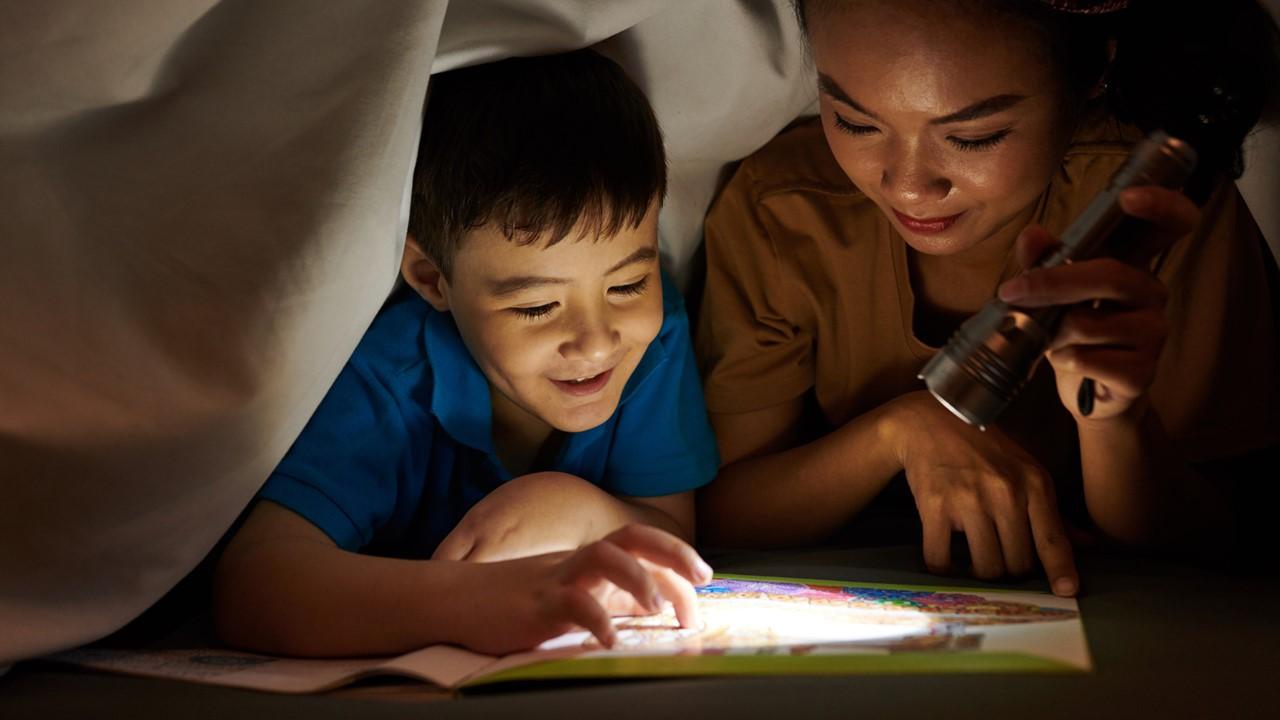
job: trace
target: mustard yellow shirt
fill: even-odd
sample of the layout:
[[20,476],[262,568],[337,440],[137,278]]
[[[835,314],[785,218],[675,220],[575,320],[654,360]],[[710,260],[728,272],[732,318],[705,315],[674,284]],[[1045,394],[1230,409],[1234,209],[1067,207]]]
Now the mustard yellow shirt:
[[[831,156],[816,118],[794,126],[743,162],[710,211],[705,229],[708,270],[696,337],[708,407],[715,414],[760,410],[811,392],[827,423],[833,428],[902,394],[924,388],[915,376],[937,349],[920,340],[913,325],[914,300],[906,245],[878,208],[852,185]],[[1234,186],[1228,181],[1208,200],[1200,225],[1157,260],[1156,272],[1172,294],[1166,312],[1171,327],[1149,398],[1169,433],[1192,461],[1227,457],[1280,441],[1280,355],[1267,252],[1259,231]],[[1059,235],[1125,160],[1135,136],[1109,121],[1095,121],[1080,131],[1036,207],[1034,220]],[[1057,397],[1049,365],[1042,362],[1032,383],[1000,421],[1001,427],[1040,459],[1056,476],[1079,466],[1075,425]],[[1018,272],[1010,253],[999,274],[1005,279]]]

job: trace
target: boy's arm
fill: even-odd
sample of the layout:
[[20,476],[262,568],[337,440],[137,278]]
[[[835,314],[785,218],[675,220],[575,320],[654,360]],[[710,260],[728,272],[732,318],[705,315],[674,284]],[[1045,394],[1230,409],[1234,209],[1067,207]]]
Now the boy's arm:
[[472,569],[461,563],[443,562],[426,563],[360,555],[340,549],[322,531],[292,511],[268,501],[260,501],[229,544],[219,562],[215,577],[214,612],[220,635],[232,645],[268,652],[301,656],[372,655],[401,652],[439,642],[457,642],[465,605],[458,602],[459,589],[469,583]]
[[709,582],[712,572],[688,545],[667,533],[641,526],[627,526],[571,554],[539,556],[501,563],[397,560],[356,554],[339,549],[320,530],[289,510],[269,502],[260,502],[223,554],[215,576],[214,611],[220,634],[233,645],[271,653],[308,656],[392,655],[446,641],[484,652],[499,654],[527,648],[580,626],[589,630],[607,646],[615,639],[609,615],[658,612],[662,597],[672,602],[682,626],[697,624],[697,605],[691,584]]

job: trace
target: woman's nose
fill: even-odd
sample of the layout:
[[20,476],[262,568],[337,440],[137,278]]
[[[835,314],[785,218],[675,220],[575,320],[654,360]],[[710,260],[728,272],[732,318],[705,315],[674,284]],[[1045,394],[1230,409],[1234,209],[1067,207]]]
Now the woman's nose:
[[904,210],[914,206],[925,206],[946,197],[951,188],[951,183],[938,168],[927,147],[918,143],[909,147],[900,145],[890,150],[881,170],[881,191],[885,196]]

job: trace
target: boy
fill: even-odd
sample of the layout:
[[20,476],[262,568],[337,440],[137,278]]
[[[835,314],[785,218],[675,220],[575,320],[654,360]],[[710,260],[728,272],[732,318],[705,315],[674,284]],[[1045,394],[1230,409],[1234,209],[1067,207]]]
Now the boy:
[[611,645],[610,613],[656,612],[666,597],[683,624],[697,621],[692,585],[710,580],[710,569],[685,542],[693,539],[693,490],[713,478],[718,462],[689,346],[687,317],[659,270],[656,223],[666,180],[661,136],[647,100],[614,63],[588,50],[564,55],[514,59],[433,77],[413,193],[402,275],[408,287],[383,308],[302,434],[262,489],[260,501],[222,555],[215,582],[215,614],[222,636],[235,645],[290,655],[390,654],[445,641],[494,654],[524,649],[580,625]]

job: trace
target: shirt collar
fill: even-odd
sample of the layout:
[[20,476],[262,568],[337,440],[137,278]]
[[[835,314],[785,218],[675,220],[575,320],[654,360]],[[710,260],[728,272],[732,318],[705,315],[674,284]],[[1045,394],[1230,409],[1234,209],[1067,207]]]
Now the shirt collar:
[[423,342],[425,353],[433,374],[431,411],[446,432],[458,442],[489,454],[493,454],[492,431],[492,409],[490,391],[487,379],[465,346],[451,314],[428,308],[424,322]]

